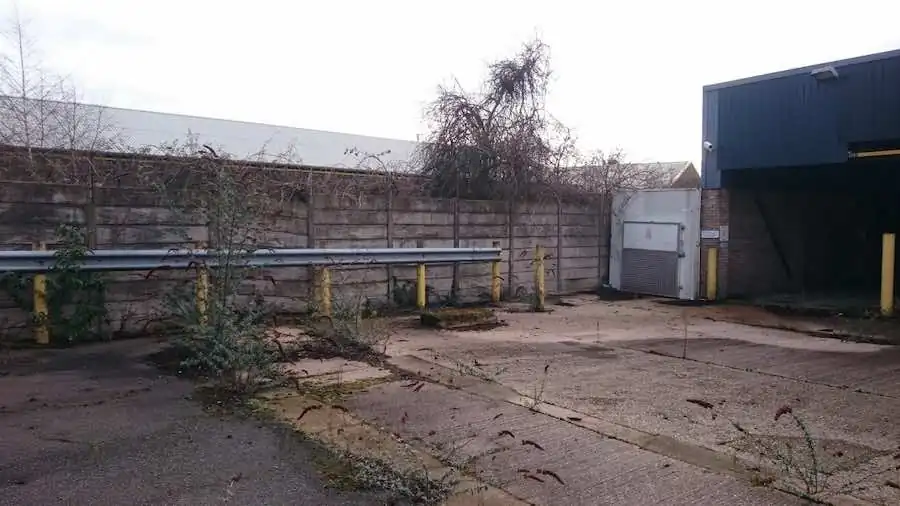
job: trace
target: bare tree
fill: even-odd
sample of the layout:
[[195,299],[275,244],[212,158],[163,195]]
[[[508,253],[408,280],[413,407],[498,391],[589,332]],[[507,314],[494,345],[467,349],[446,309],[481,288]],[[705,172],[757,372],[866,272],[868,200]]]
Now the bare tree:
[[589,193],[610,197],[619,192],[630,192],[647,189],[664,187],[668,183],[669,173],[659,168],[657,164],[644,164],[627,162],[623,151],[618,149],[608,152],[596,151],[584,162],[571,167],[565,177],[566,182]]
[[562,166],[561,161],[572,146],[570,135],[558,135],[565,130],[546,110],[545,105],[550,75],[549,47],[538,39],[524,45],[516,56],[490,64],[488,77],[477,92],[466,91],[457,83],[452,87],[440,87],[437,99],[427,108],[426,115],[431,124],[431,133],[421,147],[422,172],[431,182],[433,192],[441,196],[490,199],[497,198],[512,199],[536,193],[537,187],[551,180],[555,167]]
[[33,173],[36,169],[36,162],[33,158],[34,149],[43,149],[91,151],[112,151],[119,145],[116,129],[104,108],[80,103],[78,90],[67,77],[51,72],[43,65],[36,41],[30,37],[27,22],[23,20],[16,7],[2,33],[4,46],[0,67],[0,143],[26,149],[28,156],[28,167]]

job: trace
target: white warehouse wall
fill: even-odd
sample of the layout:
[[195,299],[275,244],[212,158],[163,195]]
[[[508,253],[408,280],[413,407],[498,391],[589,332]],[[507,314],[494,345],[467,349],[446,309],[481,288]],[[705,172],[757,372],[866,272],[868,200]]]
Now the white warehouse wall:
[[317,167],[352,168],[358,164],[358,158],[344,153],[349,149],[356,149],[365,154],[379,154],[382,161],[390,165],[403,165],[411,162],[417,143],[409,141],[245,122],[125,109],[105,108],[104,112],[115,130],[120,132],[125,145],[136,148],[184,138],[190,133],[199,142],[221,147],[230,154],[238,158],[252,157],[264,147],[266,153],[277,157],[292,148],[302,164]]
[[[26,106],[19,103],[22,99],[16,97],[0,96],[0,100],[31,116],[30,126],[42,121],[78,122],[87,135],[97,135],[97,130],[102,130],[101,137],[114,139],[118,151],[131,152],[193,138],[198,144],[207,144],[236,158],[257,160],[261,151],[265,152],[264,160],[277,161],[288,151],[292,152],[292,160],[307,166],[330,168],[358,168],[360,158],[346,153],[350,149],[355,149],[364,154],[379,155],[379,159],[390,169],[401,170],[411,167],[419,143],[411,141],[238,121],[83,104],[74,105],[61,102],[26,100]],[[68,148],[62,144],[66,140],[55,139],[47,142],[46,148]],[[367,163],[364,167],[382,169],[377,163]],[[4,123],[16,122],[14,117]],[[25,127],[12,125],[13,129]]]

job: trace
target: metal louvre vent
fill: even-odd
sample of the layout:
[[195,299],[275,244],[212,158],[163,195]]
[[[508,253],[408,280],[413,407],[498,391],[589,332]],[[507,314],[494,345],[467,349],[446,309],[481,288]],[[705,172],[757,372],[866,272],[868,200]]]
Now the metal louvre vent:
[[679,254],[674,251],[660,251],[640,249],[623,249],[622,260],[621,289],[628,292],[669,297],[678,297],[679,293],[678,280],[678,268]]

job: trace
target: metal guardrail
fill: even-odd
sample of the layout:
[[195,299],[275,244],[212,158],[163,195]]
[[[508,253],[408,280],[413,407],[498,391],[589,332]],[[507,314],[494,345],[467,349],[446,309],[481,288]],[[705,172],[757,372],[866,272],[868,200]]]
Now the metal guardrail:
[[[398,265],[491,262],[500,260],[501,250],[497,248],[383,248],[379,249],[264,249],[238,255],[238,262],[255,267],[281,267],[355,265]],[[203,250],[101,250],[90,252],[80,265],[81,269],[93,271],[114,271],[168,269],[185,269],[200,265],[215,268],[222,252]],[[0,272],[50,272],[55,262],[55,250],[41,251],[0,251]]]

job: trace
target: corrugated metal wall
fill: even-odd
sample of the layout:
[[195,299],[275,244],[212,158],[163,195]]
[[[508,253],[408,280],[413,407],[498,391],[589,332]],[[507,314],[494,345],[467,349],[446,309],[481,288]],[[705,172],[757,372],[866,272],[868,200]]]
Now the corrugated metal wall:
[[857,143],[889,140],[900,140],[900,57],[850,66],[841,69],[841,75],[839,92],[840,106],[840,137],[848,143]]
[[846,149],[838,135],[836,90],[839,82],[819,82],[807,75],[799,75],[743,85],[719,90],[719,154],[718,161],[720,170],[834,163],[844,162],[847,157]]
[[862,63],[836,64],[840,76],[837,80],[818,81],[806,71],[731,86],[711,87],[704,91],[704,139],[714,142],[715,152],[704,156],[704,187],[719,187],[718,171],[754,168],[768,168],[841,163],[846,161],[848,148],[858,145],[894,145],[900,140],[900,55]]

